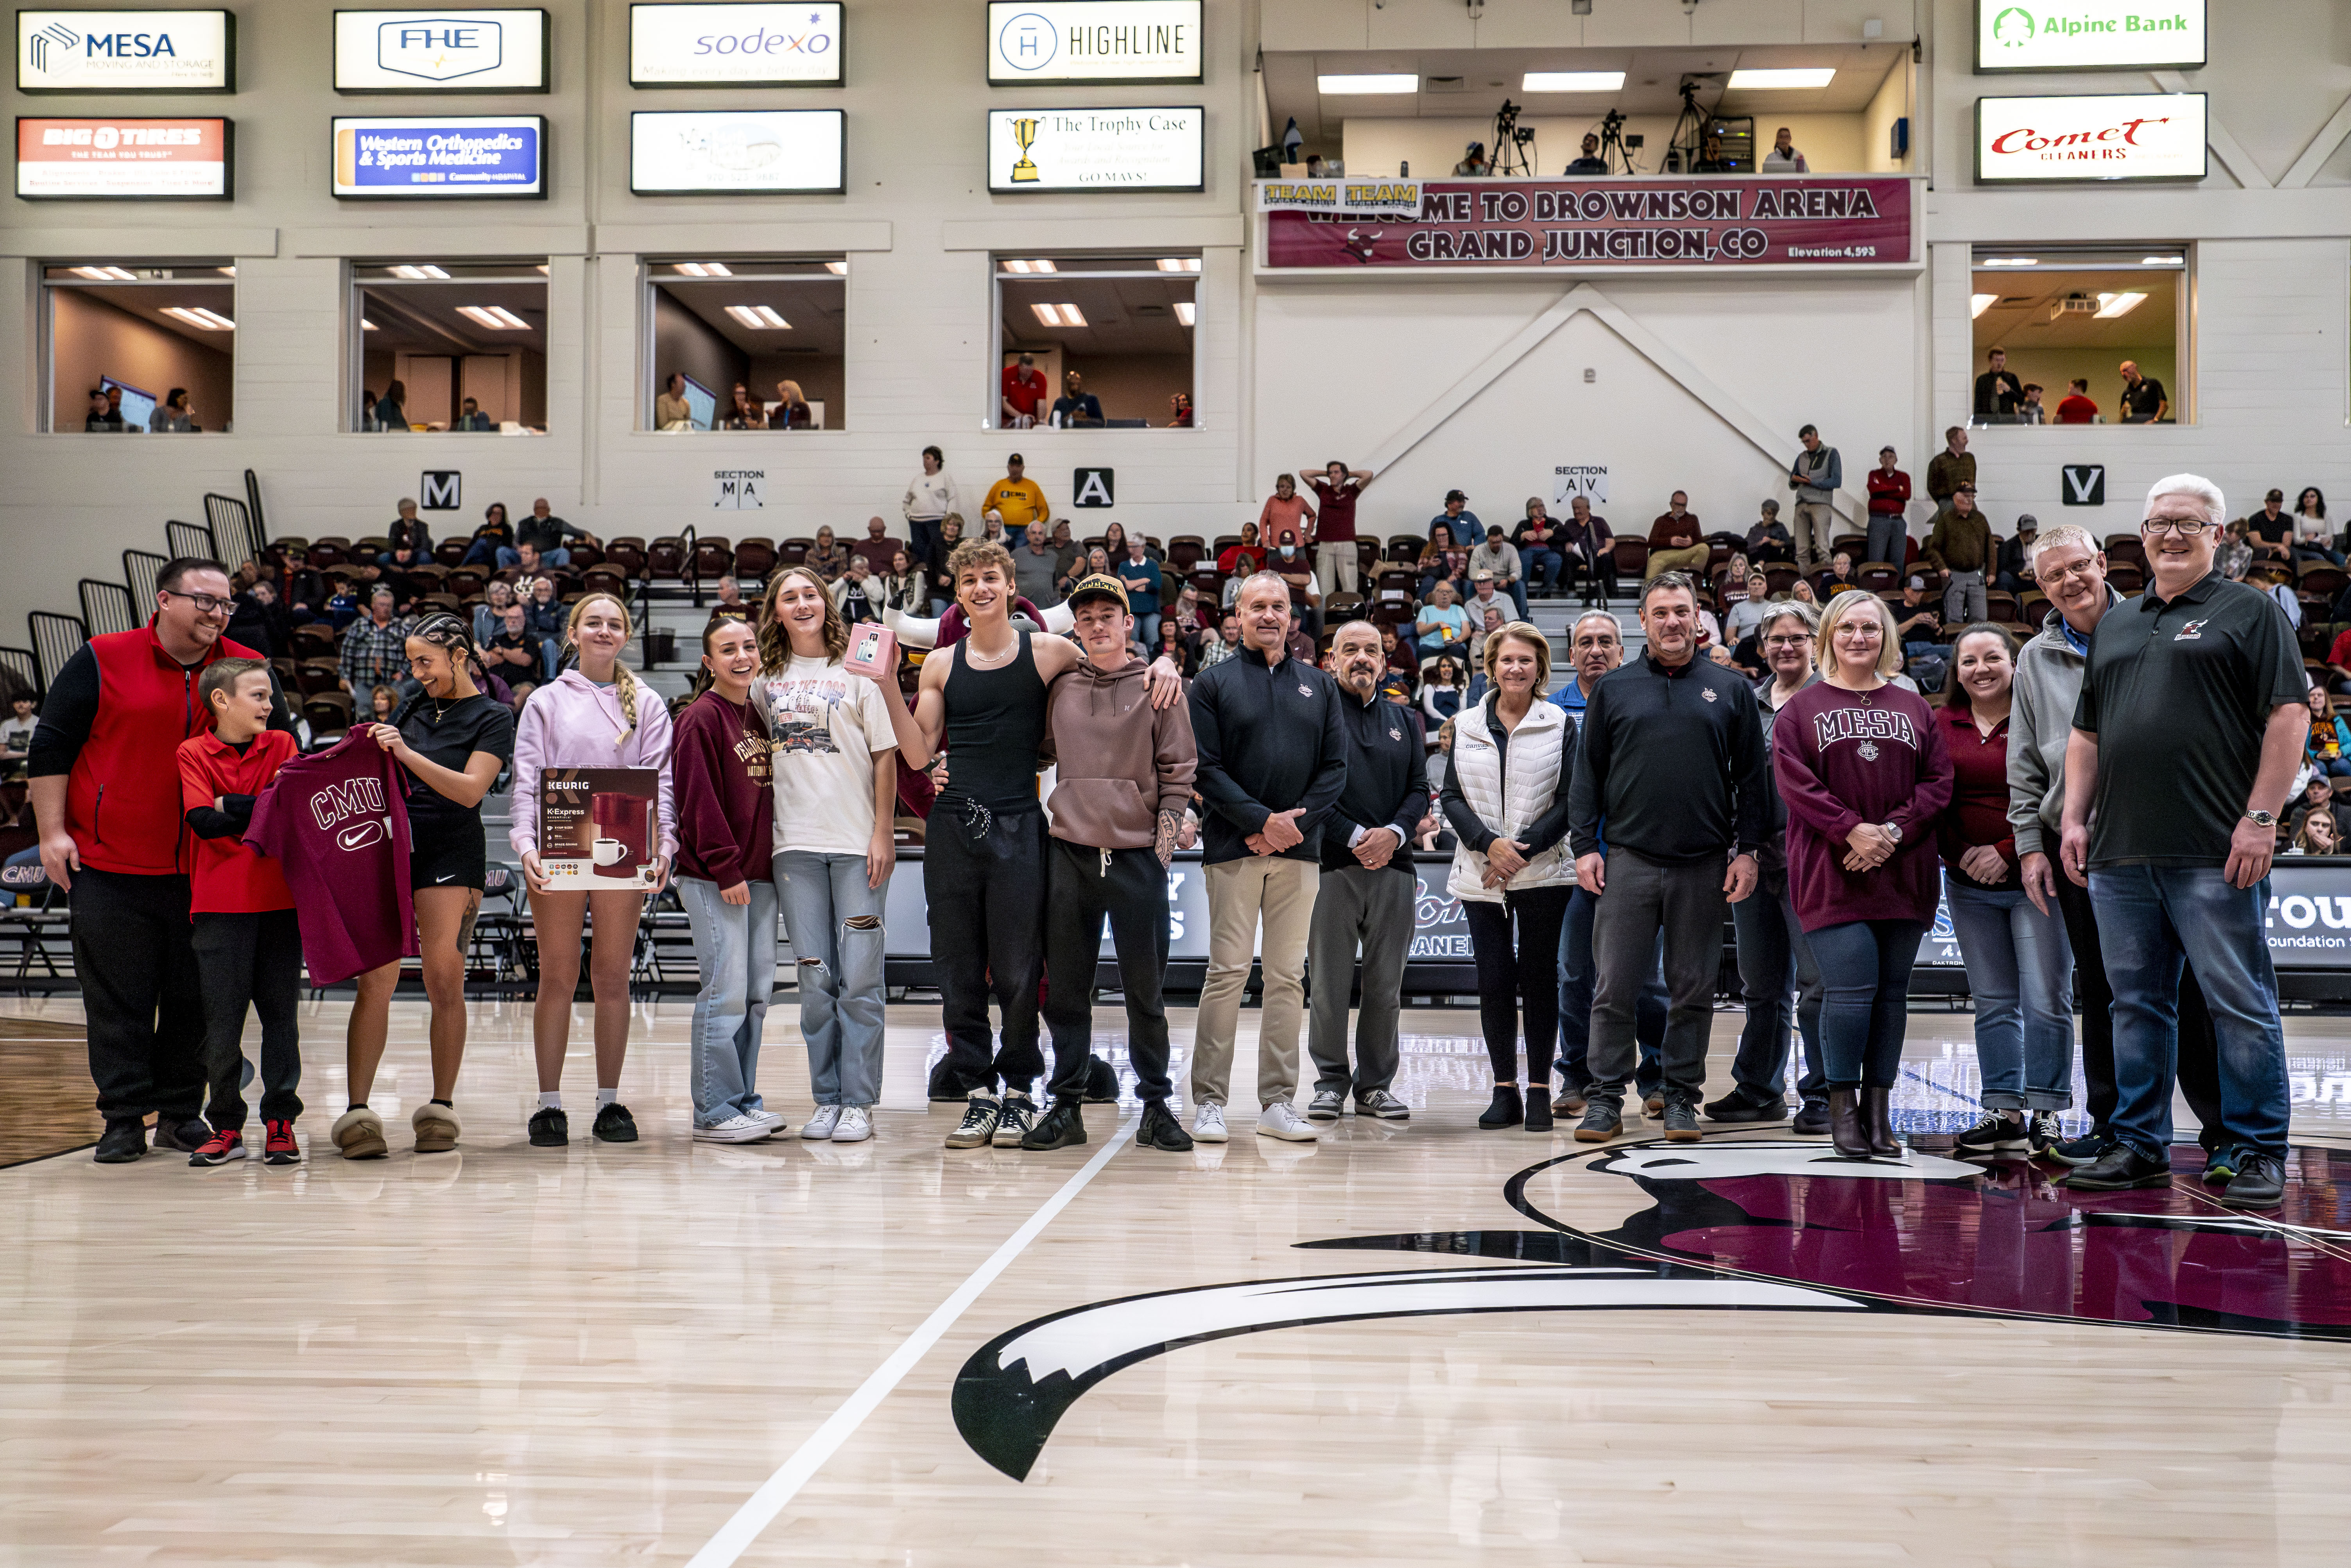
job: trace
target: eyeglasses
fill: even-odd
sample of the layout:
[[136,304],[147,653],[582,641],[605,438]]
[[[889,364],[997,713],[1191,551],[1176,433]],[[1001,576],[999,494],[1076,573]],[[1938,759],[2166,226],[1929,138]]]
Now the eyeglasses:
[[1813,639],[1807,634],[1791,634],[1768,637],[1764,640],[1766,647],[1792,648],[1807,646]]
[[2036,570],[2036,580],[2044,584],[2053,584],[2071,578],[2089,579],[2097,569],[2095,557],[2085,557],[2068,565]]
[[234,610],[234,601],[229,598],[218,597],[203,593],[183,593],[177,591],[158,591],[165,596],[187,600],[195,606],[201,616],[231,615]]
[[2141,527],[2144,532],[2153,535],[2175,534],[2186,538],[2193,538],[2213,526],[2201,519],[2189,518],[2149,518],[2143,520]]

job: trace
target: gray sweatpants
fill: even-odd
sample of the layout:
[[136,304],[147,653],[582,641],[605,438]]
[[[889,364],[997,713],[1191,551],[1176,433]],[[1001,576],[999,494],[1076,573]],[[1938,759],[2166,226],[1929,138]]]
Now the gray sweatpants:
[[[1391,1089],[1399,1063],[1398,1019],[1402,970],[1415,927],[1416,876],[1408,870],[1364,868],[1358,865],[1322,873],[1308,941],[1311,997],[1308,1050],[1316,1071],[1315,1087],[1361,1098],[1374,1089]],[[1355,1067],[1351,1074],[1348,1057],[1349,999],[1359,945],[1362,956],[1360,1014],[1355,1033]]]
[[1728,858],[1681,867],[1651,862],[1626,849],[1611,847],[1606,858],[1604,892],[1595,910],[1593,943],[1596,980],[1588,1058],[1592,1097],[1621,1101],[1624,1084],[1634,1073],[1637,1054],[1635,1022],[1637,998],[1651,972],[1660,929],[1664,937],[1664,972],[1669,997],[1668,1020],[1660,1055],[1665,1090],[1683,1092],[1695,1103],[1703,1085],[1727,904],[1723,891]]

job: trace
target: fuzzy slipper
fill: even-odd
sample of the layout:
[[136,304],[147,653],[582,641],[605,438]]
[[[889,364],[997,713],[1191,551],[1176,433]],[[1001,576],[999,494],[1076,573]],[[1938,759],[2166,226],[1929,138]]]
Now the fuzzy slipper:
[[371,1108],[360,1107],[348,1111],[334,1123],[330,1134],[331,1140],[346,1159],[369,1159],[384,1157],[388,1152],[383,1124],[380,1115]]
[[455,1148],[460,1134],[460,1123],[453,1109],[429,1101],[418,1105],[411,1117],[418,1154],[447,1152]]

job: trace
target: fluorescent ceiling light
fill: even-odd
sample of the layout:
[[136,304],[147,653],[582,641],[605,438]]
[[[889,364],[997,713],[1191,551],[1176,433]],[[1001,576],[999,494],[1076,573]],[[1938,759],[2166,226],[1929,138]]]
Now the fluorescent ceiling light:
[[2142,258],[2142,266],[2173,267],[2182,265],[2182,257],[2176,256],[2149,256]]
[[236,268],[233,266],[227,266],[217,268],[219,272],[227,277],[234,278],[236,275]]
[[1995,293],[1977,293],[1971,295],[1971,319],[1980,317],[1990,307],[1997,302],[2001,296]]
[[461,306],[455,308],[458,313],[487,329],[500,330],[528,330],[529,324],[503,306]]
[[76,275],[96,281],[136,281],[136,274],[119,267],[111,266],[96,267],[81,266],[71,268]]
[[828,271],[836,276],[844,276],[848,269],[845,260],[827,261],[823,264]]
[[193,326],[207,330],[234,330],[235,324],[233,320],[203,307],[186,308],[175,306],[161,307],[161,313],[172,317]]
[[1419,87],[1416,73],[1394,73],[1389,74],[1318,75],[1318,92],[1326,95],[1396,95],[1416,93]]
[[2126,314],[2146,299],[2146,293],[2134,291],[2111,292],[2097,295],[2101,307],[2095,314],[2095,319],[2116,319]]
[[732,276],[730,269],[723,264],[711,263],[686,262],[676,264],[676,270],[684,275],[699,277]]
[[744,326],[756,329],[789,329],[791,324],[772,308],[765,305],[731,305],[726,308],[727,313]]
[[543,275],[549,275],[549,266],[547,264],[537,264],[535,269]]
[[1198,273],[1202,267],[1199,257],[1186,258],[1162,258],[1156,261],[1157,269],[1163,272],[1175,273]]
[[1007,259],[1002,264],[1004,270],[1017,274],[1051,274],[1057,271],[1055,264],[1050,259],[1038,258],[1034,259]]
[[440,267],[428,265],[394,265],[389,268],[393,276],[405,279],[448,278],[450,275]]
[[362,325],[363,330],[375,330],[379,329],[376,323],[362,317]]
[[1081,328],[1089,325],[1076,304],[1064,303],[1061,304],[1033,304],[1029,307],[1037,319],[1045,326]]
[[1976,265],[1982,267],[2031,267],[2038,265],[2038,258],[2032,256],[2014,256],[2011,257],[1991,257],[1984,258]]
[[1173,306],[1176,316],[1182,324],[1187,327],[1195,326],[1196,319],[1196,304],[1190,301],[1177,301]]
[[1522,91],[1529,93],[1544,92],[1613,92],[1621,89],[1626,78],[1624,71],[1564,71],[1550,72],[1530,71],[1522,76]]
[[1727,84],[1728,90],[1777,90],[1818,89],[1829,86],[1835,73],[1834,68],[1744,68],[1732,71]]

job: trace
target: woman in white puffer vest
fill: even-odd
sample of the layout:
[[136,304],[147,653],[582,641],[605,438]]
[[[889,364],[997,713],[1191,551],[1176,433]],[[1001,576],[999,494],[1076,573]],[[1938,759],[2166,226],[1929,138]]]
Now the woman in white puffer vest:
[[[1481,1023],[1495,1077],[1493,1101],[1478,1124],[1489,1130],[1522,1124],[1529,1132],[1548,1134],[1553,1125],[1548,1088],[1558,1029],[1558,960],[1562,927],[1575,876],[1564,845],[1577,730],[1563,710],[1549,700],[1549,641],[1531,624],[1514,621],[1487,637],[1483,656],[1489,688],[1484,700],[1457,716],[1451,759],[1439,800],[1458,841],[1447,885],[1468,919],[1479,986]],[[1524,1007],[1525,1074],[1520,1077],[1520,1008]]]

